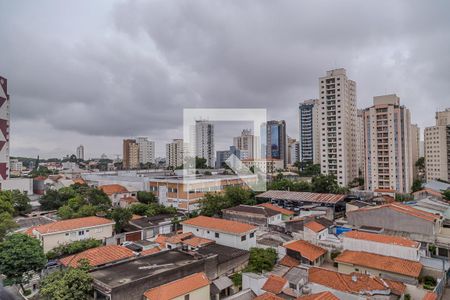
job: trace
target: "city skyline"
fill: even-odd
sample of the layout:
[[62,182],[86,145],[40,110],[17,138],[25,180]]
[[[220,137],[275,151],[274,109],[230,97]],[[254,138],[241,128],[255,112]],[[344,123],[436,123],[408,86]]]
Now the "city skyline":
[[[194,2],[185,6],[174,7],[168,2],[135,3],[102,1],[94,8],[82,1],[62,5],[44,1],[38,5],[10,2],[2,4],[0,36],[4,42],[0,59],[0,74],[8,79],[11,98],[11,156],[60,157],[73,152],[82,143],[87,149],[86,157],[98,157],[104,152],[111,156],[121,152],[121,143],[124,138],[147,135],[156,144],[156,156],[164,156],[165,144],[181,136],[182,103],[189,103],[189,107],[267,107],[269,120],[286,120],[288,136],[298,138],[297,108],[300,101],[317,97],[317,79],[327,70],[343,67],[358,84],[358,109],[369,107],[373,96],[395,93],[411,111],[412,121],[422,128],[433,125],[435,112],[446,109],[448,69],[445,62],[450,43],[446,30],[449,21],[445,16],[447,2],[438,2],[431,7],[424,4],[411,5],[407,1],[386,4],[370,3],[355,16],[345,10],[352,2],[341,5],[330,3],[325,12],[321,4],[287,4],[274,7],[270,4],[238,4],[217,2],[205,5]],[[221,134],[217,126],[215,136],[223,136],[227,143],[245,127]],[[187,40],[176,26],[180,21],[193,40]],[[286,28],[274,21],[280,15],[290,25]],[[167,26],[161,28],[156,20],[168,19]],[[333,23],[327,14],[333,14],[341,22]],[[171,29],[173,34],[170,40],[164,38]],[[29,49],[33,49],[33,62],[29,58]],[[235,18],[229,19],[224,12],[232,14]],[[233,42],[234,37],[239,37],[239,44]],[[83,25],[77,18],[83,14]],[[322,22],[315,22],[318,14]],[[250,19],[250,26],[243,26]],[[218,145],[217,150],[227,149]],[[178,13],[169,14],[172,9]],[[365,31],[360,28],[373,28]],[[340,32],[339,38],[333,37]]]

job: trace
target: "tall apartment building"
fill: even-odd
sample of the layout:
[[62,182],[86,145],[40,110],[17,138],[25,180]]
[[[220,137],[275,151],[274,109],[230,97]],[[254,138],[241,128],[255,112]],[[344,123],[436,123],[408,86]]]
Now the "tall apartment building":
[[214,126],[211,122],[205,121],[196,121],[195,130],[196,152],[196,156],[202,158],[206,159],[206,166],[213,168],[215,164],[215,159],[214,130]]
[[364,110],[360,109],[358,109],[356,115],[356,165],[358,169],[358,177],[364,178],[365,169],[366,155],[365,151],[364,150]]
[[172,139],[174,140],[170,143],[166,144],[166,163],[168,167],[176,168],[182,166],[184,162],[184,151],[185,149],[183,139]]
[[320,99],[310,99],[312,100],[307,100],[299,104],[299,147],[300,145],[299,154],[299,161],[309,161],[315,164],[320,164],[320,142],[319,111],[319,107]]
[[346,74],[346,70],[342,68],[327,71],[326,76],[319,78],[319,92],[320,96],[319,113],[320,141],[320,162],[322,174],[330,174],[336,176],[338,184],[345,187],[358,176],[358,170],[356,158],[356,120],[357,116],[356,99],[356,83],[348,79]]
[[150,163],[154,163],[155,159],[155,143],[154,141],[150,141],[147,137],[137,137],[136,142],[139,146],[139,163],[143,164]]
[[300,142],[295,139],[288,137],[288,147],[287,154],[288,158],[287,160],[287,164],[292,165],[296,163],[298,161],[300,161]]
[[436,113],[436,124],[437,125],[425,128],[424,133],[424,153],[425,157],[426,179],[427,181],[439,179],[441,180],[450,181],[450,107],[445,110]]
[[288,156],[287,158],[287,145],[286,124],[284,120],[276,121],[278,120],[267,121],[266,146],[266,158],[268,159],[283,160],[283,167],[286,168]]
[[9,139],[10,117],[10,112],[9,103],[10,97],[8,93],[7,86],[7,79],[0,76],[0,129],[1,133],[0,138],[0,181],[9,179],[9,166],[10,162],[9,153]]
[[412,124],[411,127],[411,156],[413,167],[413,177],[414,179],[418,178],[418,170],[415,164],[417,164],[416,163],[420,156],[420,129],[417,124]]
[[252,159],[259,156],[257,154],[259,150],[258,140],[256,136],[253,135],[250,129],[244,129],[241,134],[240,136],[236,137],[233,138],[233,146],[235,146],[238,150],[242,151],[246,151],[248,153],[247,157],[248,159]]
[[406,193],[410,192],[413,179],[413,168],[411,138],[411,129],[410,112],[406,107],[400,105],[400,98],[394,94],[373,97],[374,105],[364,110],[364,124],[366,160],[365,180],[366,190],[389,192],[396,191],[402,193]]
[[137,169],[140,167],[139,158],[139,145],[137,144],[135,139],[126,139],[124,140],[123,141],[123,169]]
[[81,145],[77,147],[76,152],[76,157],[79,159],[83,160],[85,159],[84,156],[84,147],[85,146]]

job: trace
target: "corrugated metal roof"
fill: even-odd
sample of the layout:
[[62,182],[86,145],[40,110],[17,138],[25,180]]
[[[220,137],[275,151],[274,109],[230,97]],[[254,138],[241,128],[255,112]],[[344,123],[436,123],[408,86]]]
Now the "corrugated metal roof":
[[320,193],[300,192],[284,191],[276,190],[270,190],[263,193],[256,196],[256,197],[261,198],[267,198],[281,200],[286,200],[302,202],[321,203],[329,203],[334,204],[345,199],[346,195],[338,194],[328,194]]

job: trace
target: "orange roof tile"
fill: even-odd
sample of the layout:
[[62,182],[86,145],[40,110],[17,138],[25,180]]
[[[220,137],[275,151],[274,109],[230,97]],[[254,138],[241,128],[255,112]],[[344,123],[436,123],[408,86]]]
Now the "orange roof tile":
[[405,293],[406,289],[406,285],[401,282],[390,280],[383,278],[383,281],[388,285],[391,290],[391,292],[397,295],[402,295]]
[[436,300],[438,299],[437,294],[436,294],[432,292],[427,292],[422,299],[423,300]]
[[252,299],[254,300],[283,300],[282,298],[275,295],[271,293],[267,292],[255,298]]
[[344,252],[337,257],[336,257],[335,261],[339,263],[343,263],[367,267],[368,268],[385,271],[393,273],[400,274],[417,278],[422,270],[422,265],[420,262],[382,255],[359,251],[354,251],[344,250]]
[[136,203],[139,201],[135,198],[130,196],[128,197],[124,197],[119,200],[122,201],[123,201],[129,204],[132,203]]
[[359,231],[350,231],[343,234],[344,238],[349,238],[361,240],[365,240],[379,243],[395,245],[416,248],[421,244],[419,243],[403,237],[372,233]]
[[176,244],[180,243],[184,240],[192,237],[194,235],[190,232],[185,232],[187,233],[178,233],[174,235],[172,235],[158,234],[155,240],[156,243],[160,244],[161,247],[164,248],[166,247],[166,243]]
[[[385,280],[375,276],[371,276],[364,274],[357,273],[345,274],[330,270],[316,267],[311,267],[308,272],[309,278],[308,276],[309,281],[318,284],[337,290],[348,293],[372,295],[372,291],[383,291],[390,290],[394,294],[394,290]],[[401,287],[406,290],[406,286],[402,282],[395,282],[397,290]],[[388,281],[391,283],[395,281]]]
[[234,234],[242,234],[257,229],[257,227],[244,223],[216,218],[209,217],[203,216],[199,216],[194,218],[183,221],[181,224],[186,225],[214,230],[216,231]]
[[33,229],[37,231],[41,234],[46,234],[65,231],[78,229],[110,224],[113,225],[114,221],[104,218],[93,216],[87,217],[71,219],[58,221],[56,222],[38,226]]
[[153,248],[141,251],[140,254],[141,256],[145,256],[160,252],[160,251],[159,247],[155,247]]
[[270,275],[266,281],[262,288],[262,290],[276,294],[279,294],[283,290],[287,283],[287,281],[285,278],[275,275]]
[[98,188],[108,195],[111,195],[119,193],[127,193],[128,191],[124,186],[117,184],[111,184],[107,185],[103,185]]
[[289,249],[300,253],[302,257],[304,257],[310,261],[314,261],[321,256],[327,253],[327,250],[303,240],[296,240],[298,241],[289,242],[283,245],[286,249]]
[[102,246],[95,248],[89,249],[74,255],[68,256],[59,260],[64,266],[78,267],[78,262],[82,259],[87,259],[90,265],[94,267],[97,266],[134,257],[133,251],[125,247],[117,245],[109,245],[107,246]]
[[270,203],[263,203],[258,205],[258,206],[262,206],[273,210],[281,213],[285,215],[294,215],[294,212],[287,209],[282,208],[278,206],[274,205]]
[[215,241],[213,240],[208,239],[194,236],[195,237],[189,238],[187,239],[182,241],[183,244],[188,245],[192,247],[200,247],[206,245],[215,243]]
[[440,216],[414,208],[413,207],[398,203],[388,203],[390,204],[379,205],[381,206],[368,207],[364,207],[360,209],[352,211],[346,212],[350,214],[354,213],[358,213],[366,211],[375,210],[386,208],[394,210],[400,213],[409,215],[415,217],[434,222],[436,220],[440,218]]
[[297,300],[339,300],[339,298],[335,296],[335,295],[328,291],[324,292],[309,295],[305,296],[298,297]]
[[311,221],[304,225],[304,226],[313,231],[317,233],[318,232],[322,231],[322,230],[326,229],[326,227],[319,223],[315,221]]
[[299,265],[300,263],[301,262],[296,259],[291,257],[292,256],[286,255],[279,261],[279,264],[288,267],[294,267]]
[[81,178],[75,178],[77,179],[73,179],[73,182],[76,184],[85,184],[86,183],[85,180],[84,180]]
[[144,293],[144,296],[149,300],[169,300],[178,297],[182,296],[191,292],[209,285],[210,283],[205,273],[201,272],[200,273],[196,273],[160,286],[149,290]]

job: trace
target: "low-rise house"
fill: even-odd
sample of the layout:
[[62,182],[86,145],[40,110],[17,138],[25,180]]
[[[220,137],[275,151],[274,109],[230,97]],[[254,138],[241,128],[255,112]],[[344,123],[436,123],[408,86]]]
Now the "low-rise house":
[[415,200],[419,200],[424,199],[430,197],[438,200],[442,200],[444,199],[442,193],[439,191],[427,188],[424,188],[424,189],[417,191],[412,194],[413,195]]
[[55,222],[31,228],[24,232],[37,238],[41,241],[44,251],[47,252],[58,246],[76,241],[90,238],[105,241],[105,239],[111,237],[113,233],[114,221],[104,218],[94,216],[88,217],[65,220]]
[[199,216],[194,218],[186,220],[181,223],[183,227],[183,233],[190,232],[197,236],[208,239],[213,240],[218,244],[246,250],[256,246],[256,238],[255,234],[257,227],[244,223],[233,221],[203,216]]
[[264,284],[261,289],[266,292],[268,292],[277,295],[283,292],[283,290],[284,290],[289,287],[289,283],[288,282],[285,278],[278,276],[274,275],[270,275]]
[[119,200],[119,207],[123,208],[127,208],[135,204],[139,203],[139,201],[134,197],[128,196],[130,197],[124,197]]
[[450,257],[450,228],[443,227],[443,217],[435,214],[406,205],[398,203],[392,203],[373,207],[366,207],[353,211],[347,213],[348,224],[357,229],[365,226],[383,228],[385,233],[392,235],[399,235],[422,243],[422,247],[426,250],[431,243],[436,246],[439,255],[445,257]]
[[327,250],[303,240],[299,240],[286,243],[280,248],[279,252],[281,255],[285,255],[282,259],[282,264],[288,260],[285,256],[289,257],[290,266],[293,266],[292,260],[298,261],[297,266],[298,264],[315,265],[313,266],[321,265],[324,261]]
[[287,271],[283,277],[287,280],[289,284],[289,288],[290,288],[300,295],[302,293],[302,289],[308,282],[308,271],[309,267],[305,266],[291,266],[288,272]]
[[418,283],[418,279],[422,270],[422,265],[420,262],[416,261],[381,255],[367,252],[344,250],[339,256],[335,258],[335,262],[338,263],[338,270],[340,273],[349,274],[357,272],[379,276],[383,278],[395,280],[414,285]]
[[405,293],[406,285],[400,282],[379,278],[379,277],[356,273],[350,274],[343,274],[331,270],[315,267],[310,267],[308,274],[308,288],[312,294],[328,291],[340,299],[353,300],[368,299],[378,299],[382,300],[401,299]]
[[277,224],[281,223],[282,219],[282,214],[278,211],[273,210],[269,208],[262,206],[239,205],[234,207],[233,207],[222,210],[223,216],[224,219],[246,223],[258,226],[267,226],[273,224]]
[[296,299],[299,300],[338,300],[340,299],[333,294],[333,293],[326,291],[327,292],[323,292],[309,295],[302,296]]
[[201,299],[210,299],[210,283],[205,273],[199,272],[185,277],[160,286],[155,288],[150,289],[144,293],[144,299],[149,300],[178,300]]
[[168,214],[161,214],[163,215],[158,215],[150,217],[137,217],[129,221],[129,223],[135,226],[143,231],[143,238],[148,239],[154,237],[159,234],[168,234],[173,231],[173,227],[172,220],[176,216]]
[[350,231],[343,234],[343,248],[346,250],[357,251],[361,251],[373,253],[387,256],[391,256],[411,260],[418,261],[420,258],[420,243],[400,236],[392,236],[383,234],[379,234],[361,231]]
[[99,189],[103,191],[110,199],[113,206],[113,207],[117,207],[121,205],[120,204],[121,199],[131,197],[136,198],[137,194],[135,192],[131,192],[125,187],[121,185],[117,184],[105,184],[107,185],[103,185],[99,186]]
[[86,259],[90,266],[96,268],[118,262],[130,259],[136,257],[135,252],[125,247],[117,245],[108,245],[106,246],[102,246],[86,250],[76,254],[65,257],[59,260],[62,265],[68,267],[77,267],[81,259]]
[[269,203],[263,203],[258,205],[259,206],[264,207],[280,212],[282,215],[282,219],[285,220],[290,220],[296,214],[292,211],[273,204]]

